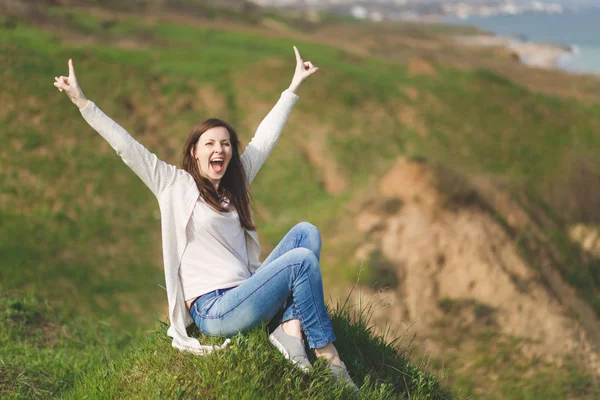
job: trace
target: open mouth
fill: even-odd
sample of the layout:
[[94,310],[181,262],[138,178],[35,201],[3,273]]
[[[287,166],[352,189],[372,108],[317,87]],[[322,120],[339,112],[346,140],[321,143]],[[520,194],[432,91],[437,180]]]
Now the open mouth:
[[222,172],[222,171],[224,167],[224,159],[220,157],[217,157],[210,161],[210,164],[214,171],[218,173]]

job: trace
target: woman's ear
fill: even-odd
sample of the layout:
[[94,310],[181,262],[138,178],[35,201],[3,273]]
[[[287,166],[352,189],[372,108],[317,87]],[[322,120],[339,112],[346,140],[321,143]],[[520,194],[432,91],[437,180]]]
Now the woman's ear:
[[192,145],[190,149],[190,153],[193,159],[194,158],[195,158],[194,152],[195,148],[195,145]]

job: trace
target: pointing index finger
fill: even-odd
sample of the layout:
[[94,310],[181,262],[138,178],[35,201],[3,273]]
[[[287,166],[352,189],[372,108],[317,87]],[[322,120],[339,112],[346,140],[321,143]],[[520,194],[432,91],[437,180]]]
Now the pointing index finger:
[[68,62],[69,72],[69,76],[71,77],[75,77],[75,74],[72,59],[69,59]]
[[302,59],[298,50],[296,46],[293,46],[296,57],[298,63],[301,63],[302,61]]

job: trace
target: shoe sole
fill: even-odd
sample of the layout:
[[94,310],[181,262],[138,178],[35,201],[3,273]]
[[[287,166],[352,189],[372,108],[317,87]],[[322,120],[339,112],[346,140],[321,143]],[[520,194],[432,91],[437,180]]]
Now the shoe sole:
[[311,369],[307,367],[294,360],[291,360],[289,354],[283,345],[271,334],[270,336],[269,334],[269,340],[282,354],[282,355],[304,373],[308,373]]

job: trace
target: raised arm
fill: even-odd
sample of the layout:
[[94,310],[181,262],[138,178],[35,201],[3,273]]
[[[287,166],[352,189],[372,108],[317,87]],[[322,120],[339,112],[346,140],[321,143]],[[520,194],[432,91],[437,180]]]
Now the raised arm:
[[92,102],[85,97],[78,83],[73,66],[72,60],[68,60],[69,76],[55,77],[54,85],[60,92],[65,91],[71,100],[79,109],[82,115],[89,125],[97,131],[111,146],[123,160],[151,190],[155,196],[159,196],[162,191],[172,183],[176,174],[176,167],[162,161],[133,138],[128,132],[106,115]]
[[260,124],[254,136],[246,148],[241,156],[242,163],[247,177],[248,185],[252,182],[262,165],[266,160],[276,143],[290,114],[292,109],[298,98],[297,93],[302,83],[310,76],[319,70],[309,61],[303,61],[297,48],[293,46],[296,57],[296,65],[295,72],[290,87],[283,92],[278,102]]

